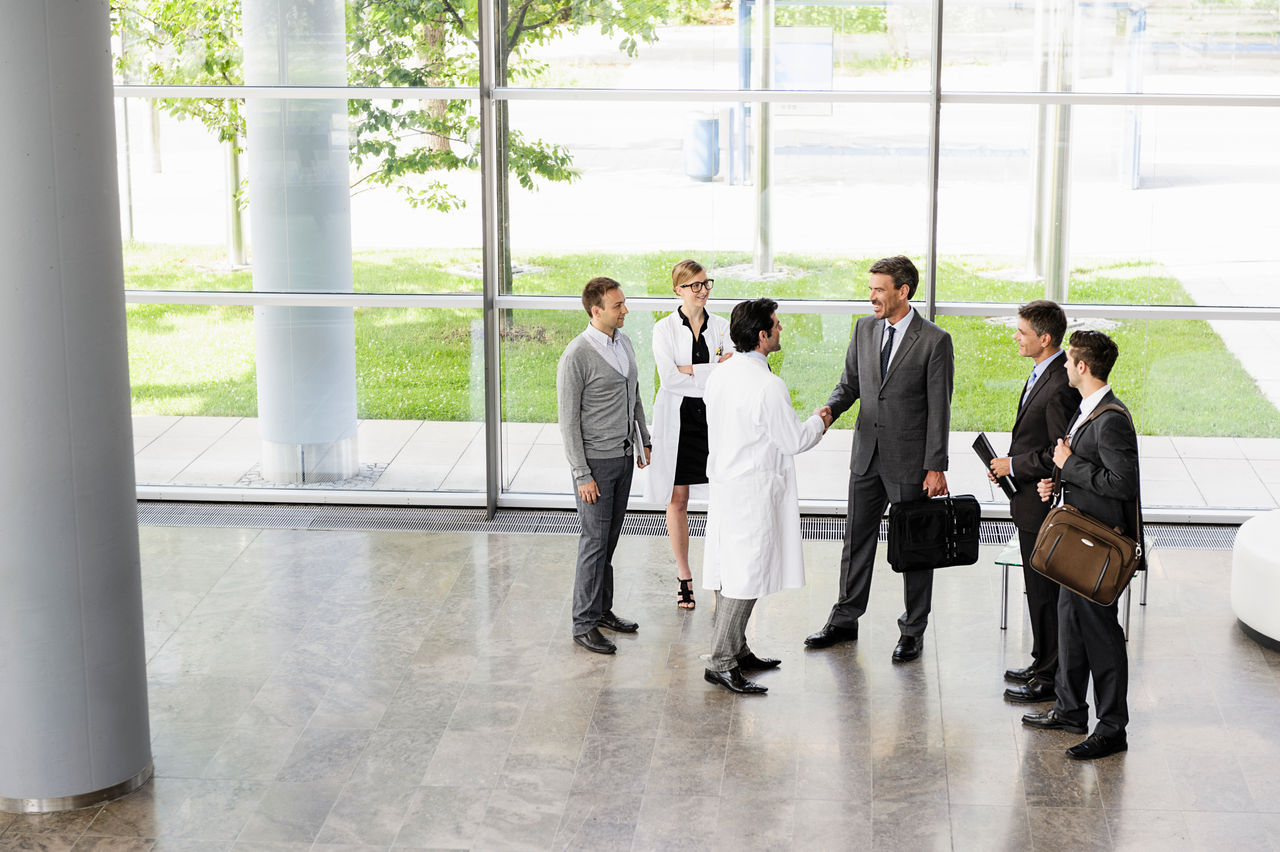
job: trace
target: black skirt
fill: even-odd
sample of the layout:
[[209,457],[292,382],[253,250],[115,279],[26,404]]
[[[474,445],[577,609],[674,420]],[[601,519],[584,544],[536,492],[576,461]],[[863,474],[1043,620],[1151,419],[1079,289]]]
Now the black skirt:
[[708,483],[706,467],[709,450],[705,403],[701,398],[686,397],[681,401],[680,414],[680,433],[673,484],[678,486]]

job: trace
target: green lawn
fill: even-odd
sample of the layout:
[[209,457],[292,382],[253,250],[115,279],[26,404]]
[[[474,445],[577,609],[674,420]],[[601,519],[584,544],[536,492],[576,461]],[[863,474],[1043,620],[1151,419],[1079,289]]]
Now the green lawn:
[[[1134,410],[1140,433],[1153,435],[1280,436],[1280,416],[1205,321],[1124,321],[1111,331],[1122,353],[1111,383]],[[355,310],[359,416],[372,419],[477,420],[483,418],[478,309],[363,308]],[[252,416],[257,413],[252,308],[136,304],[128,307],[133,410],[140,414]],[[1029,368],[1016,354],[1009,328],[974,317],[943,316],[939,322],[953,335],[957,360],[952,429],[1006,431],[1012,424],[1012,400]],[[555,418],[555,368],[561,349],[586,323],[585,313],[516,310],[504,334],[504,417],[513,422],[552,422]],[[515,291],[522,294],[576,294],[588,278],[603,273],[620,280],[630,295],[668,295],[669,270],[683,253],[655,252],[638,255],[534,255],[514,260],[532,271],[515,277]],[[772,357],[802,414],[824,402],[839,373],[853,321],[850,317],[790,313],[784,318],[783,351]],[[353,265],[355,289],[363,293],[478,292],[480,283],[470,272],[479,263],[479,252],[380,251],[356,254]],[[250,273],[218,271],[222,254],[215,248],[131,245],[125,249],[126,285],[138,289],[251,290]],[[777,263],[805,272],[792,280],[762,284],[716,276],[716,297],[860,298],[865,294],[866,269],[872,259],[783,255]],[[1135,262],[1078,268],[1072,272],[1072,299],[1095,303],[1190,304],[1179,283],[1150,264]],[[1024,301],[1039,296],[1037,284],[999,278],[999,259],[955,258],[940,264],[939,291],[944,300]],[[637,344],[648,403],[654,388],[647,312],[633,311],[627,329]],[[747,262],[745,254],[701,255],[714,269]],[[836,428],[851,428],[854,417],[846,414]]]

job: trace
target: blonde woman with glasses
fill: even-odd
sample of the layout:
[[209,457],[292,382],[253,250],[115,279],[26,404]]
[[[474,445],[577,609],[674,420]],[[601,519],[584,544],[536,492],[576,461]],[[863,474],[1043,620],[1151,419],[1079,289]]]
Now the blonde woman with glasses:
[[710,371],[733,354],[728,321],[704,310],[714,283],[703,266],[692,260],[682,260],[672,269],[672,291],[681,301],[676,310],[653,326],[653,352],[660,383],[654,406],[653,450],[647,497],[651,502],[666,504],[666,523],[677,567],[678,607],[692,610],[696,605],[692,591],[692,578],[689,562],[689,532],[687,512],[691,486],[705,484],[708,449],[706,411],[702,397]]

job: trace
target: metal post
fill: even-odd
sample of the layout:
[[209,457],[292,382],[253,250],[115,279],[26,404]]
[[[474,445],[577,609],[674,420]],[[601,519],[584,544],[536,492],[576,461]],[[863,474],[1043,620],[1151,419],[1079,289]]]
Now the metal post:
[[482,0],[479,4],[479,36],[480,82],[479,103],[481,146],[483,255],[482,259],[485,399],[486,518],[492,518],[496,510],[500,488],[502,403],[500,361],[500,317],[496,295],[504,286],[505,223],[500,221],[500,213],[504,206],[499,187],[506,179],[505,170],[501,168],[500,146],[505,145],[498,113],[499,104],[493,97],[498,78],[501,46],[498,37],[497,2]]
[[1001,612],[1000,629],[1004,630],[1007,629],[1008,594],[1009,580],[1009,565],[1006,563],[1002,565],[1002,581]]
[[[1028,243],[1027,275],[1038,280],[1044,276],[1044,244],[1045,240],[1047,135],[1049,127],[1048,105],[1041,103],[1036,106],[1036,120],[1032,146],[1032,189],[1031,224]],[[1037,0],[1035,10],[1035,54],[1038,70],[1035,88],[1039,92],[1046,92],[1049,84],[1050,68],[1049,12],[1045,7],[1050,0]]]
[[[1059,104],[1054,108],[1053,143],[1050,158],[1050,177],[1048,193],[1049,214],[1046,225],[1047,248],[1045,252],[1045,297],[1063,304],[1068,298],[1069,258],[1067,248],[1069,200],[1070,129],[1071,107],[1067,104]],[[1054,11],[1055,52],[1054,63],[1055,78],[1058,91],[1069,92],[1072,88],[1071,53],[1070,49],[1075,5],[1071,0],[1060,0]]]
[[930,321],[936,318],[937,277],[938,190],[939,180],[941,61],[944,0],[933,0],[933,14],[931,34],[931,79],[928,152],[927,157],[927,184],[929,193],[926,260],[927,282],[925,297],[925,314]]
[[[755,236],[753,258],[755,272],[760,275],[773,271],[773,252],[771,240],[771,186],[772,139],[770,115],[772,105],[764,100],[753,104],[753,127],[755,142],[755,162],[754,191],[756,206]],[[758,90],[772,89],[772,70],[771,39],[773,23],[773,0],[757,0],[753,25],[754,82]]]
[[[729,139],[729,185],[745,185],[748,166],[746,131],[749,104],[740,101],[731,111]],[[753,0],[738,0],[736,24],[738,67],[738,87],[744,90],[751,89],[751,42],[750,27]]]
[[120,98],[120,117],[123,145],[123,154],[120,165],[123,170],[123,178],[121,182],[124,190],[124,202],[123,206],[124,220],[124,237],[126,241],[132,242],[135,237],[132,185],[132,153],[131,148],[130,125],[128,115],[128,98]]

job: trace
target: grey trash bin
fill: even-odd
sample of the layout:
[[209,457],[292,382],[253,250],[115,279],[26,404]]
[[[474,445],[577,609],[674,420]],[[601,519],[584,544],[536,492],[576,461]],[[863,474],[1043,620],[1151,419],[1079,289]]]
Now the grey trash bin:
[[695,117],[688,120],[683,145],[684,167],[686,174],[692,179],[705,182],[710,181],[719,173],[719,119],[715,117]]

